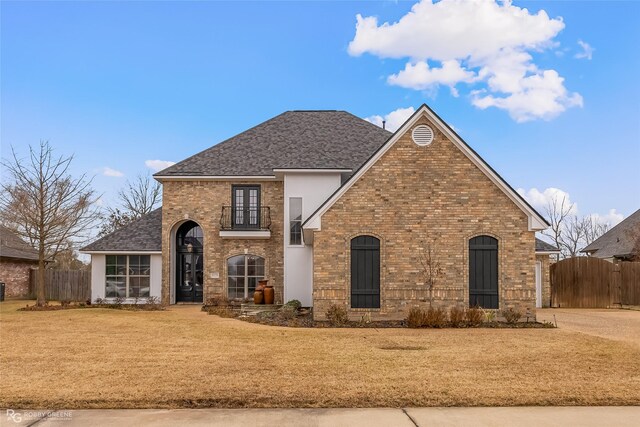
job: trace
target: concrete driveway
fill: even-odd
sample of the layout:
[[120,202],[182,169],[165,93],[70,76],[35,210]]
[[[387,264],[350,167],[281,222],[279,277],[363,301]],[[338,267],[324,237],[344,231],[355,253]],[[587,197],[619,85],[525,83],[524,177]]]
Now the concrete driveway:
[[558,328],[624,342],[640,347],[640,311],[635,310],[613,309],[565,309],[556,308],[552,309],[537,309],[537,321],[542,321],[557,322]]

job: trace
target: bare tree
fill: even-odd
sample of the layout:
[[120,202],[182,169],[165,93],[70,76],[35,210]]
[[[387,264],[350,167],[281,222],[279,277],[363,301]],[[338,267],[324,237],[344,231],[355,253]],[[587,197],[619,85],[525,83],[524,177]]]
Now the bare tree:
[[574,209],[574,204],[569,202],[565,195],[561,198],[555,197],[551,200],[549,202],[545,208],[546,215],[551,225],[550,230],[542,233],[552,238],[557,248],[562,249],[563,247],[563,232],[567,219],[571,214]]
[[436,251],[431,243],[427,242],[421,252],[420,260],[422,267],[422,272],[425,286],[426,286],[429,292],[429,301],[430,307],[432,306],[434,289],[443,273],[440,262],[436,258]]
[[560,245],[559,247],[566,257],[574,257],[579,255],[579,251],[584,245],[586,228],[587,218],[580,219],[575,215],[571,215],[564,220],[560,236]]
[[154,182],[150,176],[138,175],[133,182],[127,181],[124,188],[118,192],[118,197],[119,207],[109,208],[103,216],[103,222],[98,236],[103,236],[112,232],[149,213],[157,207],[161,203],[162,195],[162,188],[160,182]]
[[575,212],[575,205],[568,202],[566,196],[554,197],[548,204],[545,211],[551,225],[550,230],[542,233],[554,240],[555,246],[560,249],[562,258],[572,257],[580,255],[580,250],[588,245],[607,231],[609,227],[608,224],[600,222],[592,216],[579,217]]
[[79,257],[76,248],[76,244],[72,240],[68,240],[64,246],[56,256],[54,262],[47,267],[60,270],[89,270],[89,265],[84,263]]
[[39,273],[36,288],[37,306],[46,304],[45,295],[44,271],[47,261],[51,260],[66,247],[68,241],[81,239],[87,235],[97,217],[95,192],[91,189],[91,180],[83,174],[77,179],[68,174],[73,157],[54,156],[53,149],[48,141],[41,141],[38,147],[29,147],[29,159],[20,159],[13,148],[11,158],[1,163],[11,179],[4,179],[0,196],[0,217],[4,223],[30,242],[38,251],[39,260],[38,265]]
[[591,216],[588,216],[583,219],[584,235],[584,247],[590,244],[609,230],[609,224],[605,223],[601,223]]
[[148,175],[138,175],[133,182],[127,181],[125,187],[119,191],[118,196],[124,212],[128,213],[135,218],[138,218],[149,213],[157,207],[161,202],[162,192],[162,188],[160,183],[154,180]]

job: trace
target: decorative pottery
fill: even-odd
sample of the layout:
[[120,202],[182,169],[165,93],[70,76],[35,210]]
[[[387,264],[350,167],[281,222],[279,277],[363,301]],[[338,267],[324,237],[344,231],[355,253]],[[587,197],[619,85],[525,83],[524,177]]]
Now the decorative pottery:
[[266,285],[263,292],[264,294],[264,303],[267,304],[273,304],[274,302],[274,287],[270,285]]
[[256,289],[253,296],[254,304],[258,305],[260,304],[264,304],[264,292],[261,290]]

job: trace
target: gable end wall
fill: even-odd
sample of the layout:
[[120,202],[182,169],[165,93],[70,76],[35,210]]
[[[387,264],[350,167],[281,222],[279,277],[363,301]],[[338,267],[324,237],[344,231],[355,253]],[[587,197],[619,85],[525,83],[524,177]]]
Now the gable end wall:
[[[491,235],[499,240],[499,308],[514,307],[535,311],[535,269],[534,232],[528,230],[528,219],[525,213],[423,115],[414,126],[427,123],[434,131],[435,139],[428,147],[418,147],[411,139],[412,126],[322,217],[322,228],[314,233],[314,316],[319,320],[325,319],[325,312],[333,304],[346,305],[353,320],[360,319],[364,312],[369,312],[372,319],[403,319],[411,306],[428,306],[430,297],[425,282],[421,259],[427,246],[431,246],[443,271],[431,297],[433,305],[448,308],[455,305],[466,307],[469,303],[468,276],[468,240],[478,235]],[[381,309],[350,309],[350,239],[361,234],[372,234],[381,240]]]

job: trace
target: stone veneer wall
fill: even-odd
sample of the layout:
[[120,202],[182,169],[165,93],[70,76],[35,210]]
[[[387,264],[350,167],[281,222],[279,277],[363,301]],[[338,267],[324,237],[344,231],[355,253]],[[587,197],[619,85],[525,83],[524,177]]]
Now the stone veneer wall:
[[541,262],[542,282],[542,307],[547,308],[551,306],[551,300],[550,277],[550,256],[547,254],[536,255],[536,260]]
[[[325,312],[333,304],[346,305],[352,319],[358,319],[367,311],[373,319],[403,319],[411,306],[428,306],[429,296],[424,281],[420,258],[429,244],[444,271],[433,293],[433,306],[468,306],[468,240],[476,235],[491,235],[499,240],[499,308],[517,307],[535,312],[535,270],[534,231],[528,231],[528,217],[432,124],[423,116],[416,124],[429,124],[435,132],[435,139],[429,146],[419,147],[411,139],[411,129],[380,159],[323,215],[321,230],[314,235],[314,317],[319,320],[325,319]],[[381,309],[350,309],[350,239],[364,233],[381,239]]]
[[0,282],[5,282],[5,297],[9,298],[16,297],[29,297],[30,268],[37,267],[37,261],[33,262],[3,259],[0,262]]
[[[162,265],[162,303],[169,303],[170,297],[171,275],[174,271],[171,267],[173,241],[177,227],[188,219],[199,224],[204,232],[204,299],[220,295],[227,296],[227,259],[232,256],[244,254],[246,249],[248,253],[265,258],[265,274],[274,286],[276,303],[283,301],[283,183],[270,181],[259,182],[199,181],[165,181],[163,185],[162,238]],[[223,239],[219,236],[222,207],[231,205],[232,184],[261,184],[261,206],[270,206],[271,224],[271,237],[267,239]],[[210,277],[213,272],[219,273],[219,278]]]

